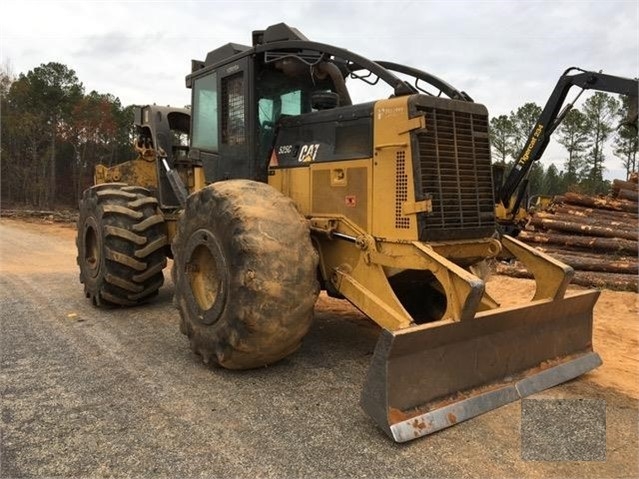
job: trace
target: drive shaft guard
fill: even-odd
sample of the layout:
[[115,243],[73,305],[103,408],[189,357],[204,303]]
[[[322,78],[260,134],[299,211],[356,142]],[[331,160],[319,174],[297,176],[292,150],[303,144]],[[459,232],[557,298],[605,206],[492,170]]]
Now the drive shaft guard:
[[437,431],[519,399],[574,378],[601,365],[602,361],[592,348],[593,308],[599,295],[599,291],[585,291],[560,299],[536,300],[524,306],[504,308],[478,313],[473,319],[423,324],[395,331],[383,330],[377,344],[362,394],[361,406],[388,435],[398,442],[405,442]]

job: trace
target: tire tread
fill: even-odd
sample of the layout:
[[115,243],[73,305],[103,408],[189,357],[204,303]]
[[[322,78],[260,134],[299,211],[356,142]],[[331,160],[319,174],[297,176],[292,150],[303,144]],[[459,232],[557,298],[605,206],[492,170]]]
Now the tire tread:
[[[163,270],[167,263],[164,247],[167,243],[166,228],[163,215],[158,208],[158,202],[148,189],[122,183],[108,183],[94,186],[84,191],[80,206],[76,243],[78,248],[77,262],[80,268],[80,280],[84,285],[86,295],[98,307],[133,306],[144,302],[156,295],[164,280]],[[85,262],[84,228],[88,221],[92,221],[99,238],[101,261],[97,276],[91,276],[89,267]]]
[[[206,362],[213,362],[230,369],[243,369],[259,367],[275,362],[297,350],[312,321],[314,305],[319,291],[316,273],[318,256],[311,242],[308,224],[299,212],[292,200],[266,184],[245,180],[229,180],[210,185],[189,197],[186,208],[179,221],[176,236],[172,244],[174,260],[172,275],[176,287],[174,302],[180,312],[181,321],[180,330],[189,337],[191,348]],[[234,265],[229,271],[229,297],[220,318],[209,326],[197,319],[202,313],[192,298],[186,271],[186,245],[193,234],[203,228],[212,230],[226,247],[228,256],[227,263]]]

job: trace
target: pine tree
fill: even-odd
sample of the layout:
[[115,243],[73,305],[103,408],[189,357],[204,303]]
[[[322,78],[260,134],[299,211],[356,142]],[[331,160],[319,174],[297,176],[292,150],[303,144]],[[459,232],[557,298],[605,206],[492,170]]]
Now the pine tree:
[[[616,131],[614,137],[614,155],[621,159],[626,171],[626,178],[634,171],[637,171],[637,153],[639,149],[639,138],[637,128],[637,119],[634,118],[629,120],[634,121],[634,125],[626,124],[622,124]],[[628,121],[629,112],[631,107],[631,101],[637,101],[636,96],[633,100],[625,95],[622,99],[621,107],[618,112],[618,117],[621,122]]]
[[544,178],[544,184],[542,190],[542,194],[549,195],[557,195],[561,194],[565,191],[562,186],[562,176],[559,172],[557,168],[554,164],[550,164],[546,171]]
[[[26,74],[20,74],[9,90],[10,109],[15,111],[16,119],[22,116],[22,120],[30,125],[29,139],[32,143],[32,153],[35,161],[48,170],[39,180],[35,202],[38,206],[46,205],[50,207],[55,203],[57,185],[58,139],[63,123],[69,119],[75,105],[83,96],[83,87],[73,70],[60,63],[52,62],[38,66]],[[38,129],[42,130],[43,135],[36,139]],[[47,144],[42,144],[42,138],[46,138]]]
[[594,193],[602,193],[606,191],[608,185],[603,181],[604,164],[605,160],[604,147],[605,143],[613,129],[613,121],[616,117],[619,106],[619,102],[609,94],[597,92],[584,102],[584,113],[586,117],[586,129],[588,137],[589,148],[585,158],[586,162],[584,174],[585,178],[583,182],[587,192]]
[[586,129],[586,116],[580,111],[574,108],[566,116],[558,128],[557,142],[567,150],[568,156],[564,163],[565,172],[563,176],[563,183],[566,188],[577,183],[580,178],[578,174],[584,167],[584,153],[586,150],[588,137]]
[[528,138],[536,125],[542,110],[535,102],[527,102],[515,111],[510,113],[509,119],[512,125],[512,135],[513,139],[512,144],[514,152],[513,156],[516,160],[521,153]]
[[508,116],[504,115],[499,115],[501,116],[491,118],[490,123],[490,138],[493,155],[493,160],[506,165],[507,158],[513,154],[513,126]]
[[0,192],[4,203],[28,204],[36,207],[55,206],[55,202],[63,201],[76,205],[79,192],[89,184],[95,162],[110,164],[125,161],[131,158],[131,131],[133,118],[132,107],[122,108],[119,99],[111,95],[94,92],[84,95],[83,88],[73,70],[59,63],[47,63],[15,78],[6,67],[0,68],[0,146],[2,158],[0,165]]

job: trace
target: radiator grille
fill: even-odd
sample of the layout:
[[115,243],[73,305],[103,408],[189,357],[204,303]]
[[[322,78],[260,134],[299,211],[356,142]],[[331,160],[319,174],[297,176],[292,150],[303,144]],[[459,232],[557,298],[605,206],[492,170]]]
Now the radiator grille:
[[420,236],[424,239],[452,239],[484,234],[494,228],[494,207],[487,116],[431,107],[420,107],[426,114],[427,130],[417,133],[419,148],[419,168],[421,179],[422,195],[431,195],[433,211],[426,217],[425,226]]

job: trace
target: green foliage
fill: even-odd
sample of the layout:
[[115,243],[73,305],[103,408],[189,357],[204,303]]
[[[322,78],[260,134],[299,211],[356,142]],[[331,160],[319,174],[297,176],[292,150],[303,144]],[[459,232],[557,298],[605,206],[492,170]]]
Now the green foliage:
[[510,113],[509,119],[512,126],[512,148],[514,152],[513,157],[516,159],[522,152],[528,138],[532,132],[543,109],[533,102],[527,102],[515,111]]
[[[615,132],[613,143],[615,156],[621,159],[626,171],[626,179],[632,172],[637,171],[637,155],[639,148],[639,140],[637,120],[636,113],[637,115],[637,98],[622,97],[621,107],[618,111],[617,119],[622,123]],[[634,118],[630,118],[632,107],[634,107]],[[635,102],[634,106],[630,102]]]
[[561,194],[565,192],[564,185],[562,179],[563,173],[558,171],[557,167],[553,164],[551,164],[546,171],[544,177],[543,181],[542,194],[549,195],[557,195]]
[[58,127],[55,123],[58,118],[68,119],[75,103],[82,97],[83,87],[73,70],[60,63],[52,62],[38,66],[26,74],[20,74],[16,83],[23,84],[23,88],[17,89],[15,99],[20,102],[23,108],[32,111],[38,110],[43,114],[45,119],[54,128]]
[[77,204],[77,199],[83,188],[90,184],[94,165],[98,162],[112,163],[122,161],[120,156],[130,154],[130,134],[132,122],[132,108],[123,109],[118,99],[111,94],[100,94],[94,91],[85,95],[83,86],[73,70],[62,64],[51,62],[37,67],[15,78],[5,71],[0,72],[1,128],[2,161],[1,166],[2,196],[3,202],[27,204],[38,207],[51,207],[58,203]]
[[529,185],[529,191],[533,194],[544,194],[544,182],[545,174],[544,169],[542,163],[537,162],[532,165],[528,175]]
[[491,145],[493,152],[493,160],[500,162],[505,164],[509,156],[513,156],[513,125],[509,117],[505,115],[491,118],[490,123],[490,130],[489,130]]
[[588,143],[587,124],[585,115],[577,109],[572,109],[566,116],[558,129],[557,139],[558,143],[564,147],[568,153],[568,156],[564,163],[565,172],[564,175],[564,184],[567,186],[577,184],[585,166],[585,162],[584,155],[586,151]]
[[[542,110],[537,104],[530,102],[524,104],[515,111],[511,111],[508,116],[503,115],[491,121],[491,128],[495,128],[500,133],[501,139],[500,150],[495,146],[495,150],[501,154],[501,161],[506,163],[507,167],[506,175],[508,175],[513,165],[522,153],[527,140],[536,125]],[[538,162],[532,164],[527,176],[528,180],[528,192],[533,195],[536,194],[542,194],[544,179],[544,170],[543,166]],[[506,156],[510,156],[514,161],[506,162]],[[495,135],[490,138],[494,141]]]
[[582,183],[588,193],[605,193],[609,187],[603,179],[605,155],[604,150],[604,145],[613,129],[613,122],[619,108],[619,102],[610,95],[602,92],[596,92],[584,102],[583,112],[586,118],[586,131],[588,139],[588,149],[585,156],[584,178]]
[[[7,155],[11,160],[3,162],[4,173],[13,180],[9,186],[9,192],[22,197],[21,200],[38,206],[52,206],[56,200],[57,178],[60,156],[58,150],[58,137],[64,124],[69,121],[74,104],[82,98],[83,88],[74,71],[61,64],[52,62],[33,69],[26,74],[21,74],[11,85],[7,93],[3,121],[6,125],[6,130],[13,141],[12,145],[3,145]],[[13,160],[20,157],[23,161],[16,166]],[[11,191],[19,184],[22,190]],[[3,183],[6,181],[3,173]]]

